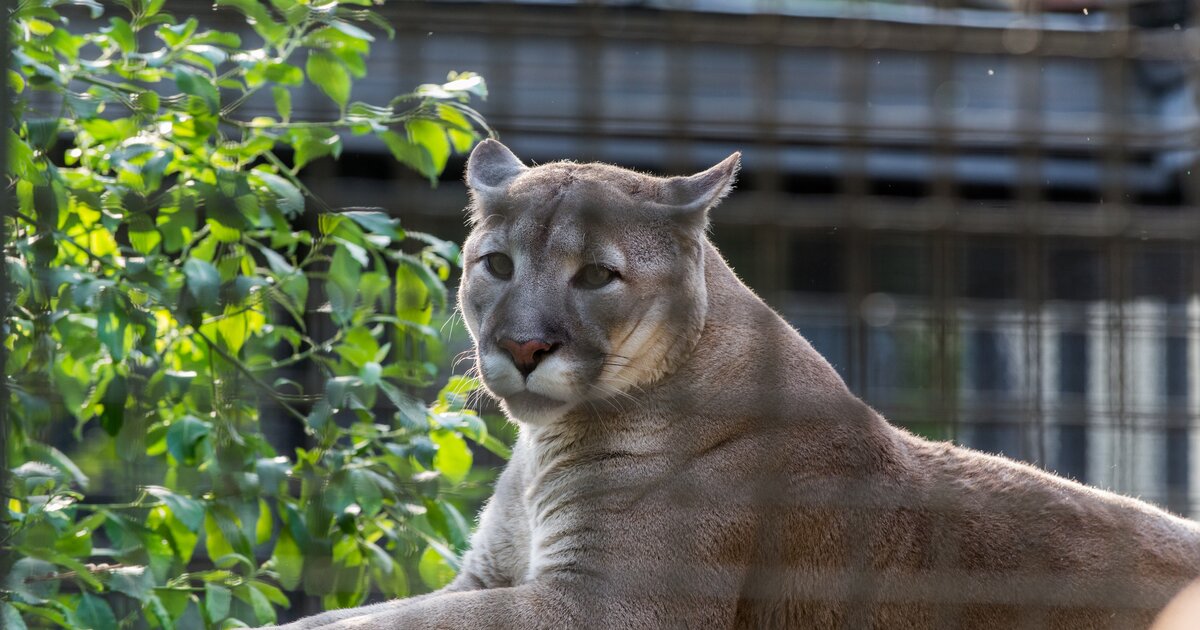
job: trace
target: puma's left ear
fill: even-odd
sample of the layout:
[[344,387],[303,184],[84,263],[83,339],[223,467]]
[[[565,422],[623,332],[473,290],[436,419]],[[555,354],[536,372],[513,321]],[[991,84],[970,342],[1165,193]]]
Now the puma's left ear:
[[667,180],[667,203],[675,207],[682,214],[697,214],[702,217],[723,198],[729,193],[733,186],[740,166],[741,152],[735,152],[720,163],[700,173],[686,177],[678,177]]
[[495,140],[487,139],[477,145],[468,159],[466,167],[466,183],[474,192],[485,195],[505,190],[516,177],[527,168],[521,162],[506,146]]

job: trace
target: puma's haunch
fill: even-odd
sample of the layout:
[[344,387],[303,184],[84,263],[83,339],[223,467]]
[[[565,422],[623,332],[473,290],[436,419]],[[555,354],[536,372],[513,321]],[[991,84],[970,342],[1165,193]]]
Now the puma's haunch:
[[434,594],[307,618],[288,628],[765,628],[1144,628],[1175,592],[1200,573],[1200,527],[1141,502],[1074,483],[1024,464],[917,437],[890,424],[850,392],[833,369],[805,340],[739,281],[706,237],[707,214],[734,184],[738,155],[690,178],[659,178],[601,164],[551,163],[529,169],[498,142],[485,141],[472,153],[467,170],[473,229],[464,247],[460,308],[475,343],[477,373],[521,431],[511,461],[500,477],[454,583]]

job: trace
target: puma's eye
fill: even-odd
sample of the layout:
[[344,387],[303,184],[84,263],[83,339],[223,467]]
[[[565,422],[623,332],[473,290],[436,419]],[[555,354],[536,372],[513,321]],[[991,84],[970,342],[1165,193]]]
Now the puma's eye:
[[576,276],[576,282],[581,288],[590,289],[598,289],[612,282],[617,276],[616,272],[609,268],[596,264],[590,264],[583,267]]
[[500,279],[506,280],[511,278],[513,273],[513,261],[507,255],[500,253],[493,253],[487,255],[483,258],[485,266],[492,275]]

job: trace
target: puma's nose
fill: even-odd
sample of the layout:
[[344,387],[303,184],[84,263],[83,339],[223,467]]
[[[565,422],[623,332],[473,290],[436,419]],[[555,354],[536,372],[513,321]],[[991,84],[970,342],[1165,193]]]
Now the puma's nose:
[[520,342],[507,338],[503,338],[498,341],[500,347],[510,355],[515,365],[522,374],[527,377],[535,369],[542,359],[558,348],[559,344],[552,344],[539,340],[531,340]]

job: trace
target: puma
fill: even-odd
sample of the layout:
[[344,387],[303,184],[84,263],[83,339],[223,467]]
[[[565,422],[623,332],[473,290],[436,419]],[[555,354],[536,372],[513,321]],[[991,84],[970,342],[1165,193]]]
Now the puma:
[[501,475],[455,581],[434,594],[309,617],[286,628],[788,628],[1145,628],[1176,592],[1200,573],[1200,526],[1133,499],[1081,485],[1014,461],[917,437],[889,423],[849,391],[827,360],[736,277],[706,236],[709,211],[731,190],[740,161],[738,153],[696,176],[660,178],[608,165],[560,162],[527,168],[501,143],[489,140],[476,147],[467,166],[472,231],[465,245],[459,307],[475,343],[478,374],[520,431],[511,461]]

